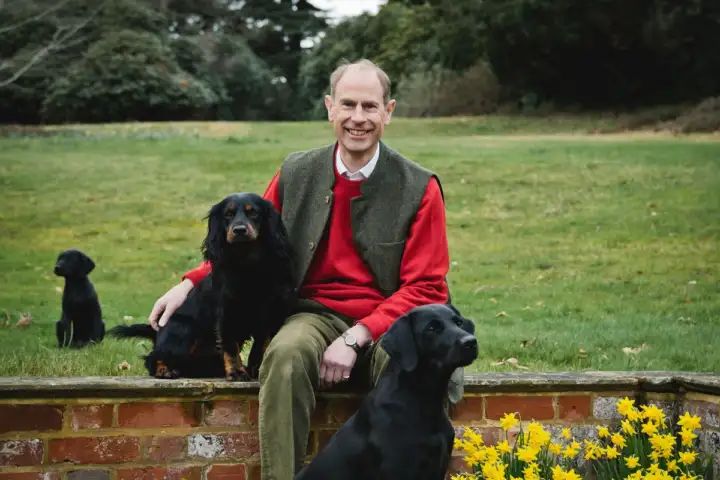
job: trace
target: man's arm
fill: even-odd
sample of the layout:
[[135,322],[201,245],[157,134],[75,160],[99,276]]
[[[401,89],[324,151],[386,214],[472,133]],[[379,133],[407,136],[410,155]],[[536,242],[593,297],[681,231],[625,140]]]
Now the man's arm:
[[[448,291],[445,277],[449,267],[449,259],[444,204],[438,181],[433,177],[429,182],[417,213],[409,231],[400,267],[400,289],[382,303],[369,315],[361,319],[346,332],[355,335],[359,346],[364,347],[381,336],[395,320],[416,306],[433,303],[446,303],[448,299]],[[357,354],[347,346],[342,337],[332,342],[325,351],[320,369],[321,384],[327,386],[348,378],[357,358]]]

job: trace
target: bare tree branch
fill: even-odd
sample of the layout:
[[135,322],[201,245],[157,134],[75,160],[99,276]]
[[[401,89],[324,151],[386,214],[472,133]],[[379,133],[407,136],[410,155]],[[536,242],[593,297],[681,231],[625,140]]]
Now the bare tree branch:
[[34,16],[30,17],[15,24],[7,26],[0,28],[0,35],[10,31],[14,30],[23,26],[27,24],[41,19],[49,14],[54,12],[61,8],[71,0],[62,0],[58,2],[58,3],[44,11]]
[[[59,26],[48,44],[36,51],[31,58],[10,77],[0,81],[0,88],[5,87],[15,82],[31,68],[42,60],[48,55],[53,52],[61,50],[71,45],[75,44],[75,42],[70,43],[69,40],[80,30],[93,20],[102,9],[108,0],[104,0],[90,15],[80,22],[72,26]],[[0,71],[8,68],[8,62],[3,62],[0,66]]]

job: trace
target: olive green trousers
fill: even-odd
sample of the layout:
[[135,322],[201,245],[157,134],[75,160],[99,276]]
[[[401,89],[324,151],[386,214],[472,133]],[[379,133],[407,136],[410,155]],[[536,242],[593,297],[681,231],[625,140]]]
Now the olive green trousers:
[[[310,419],[316,404],[316,390],[318,386],[320,365],[325,349],[346,330],[353,325],[353,321],[329,310],[316,302],[302,300],[295,314],[290,316],[268,346],[260,369],[259,416],[259,427],[261,462],[261,479],[266,480],[291,480],[297,470],[301,468],[305,459],[310,428]],[[374,385],[385,367],[390,357],[375,343],[373,346],[361,353],[352,371],[350,380],[341,387],[368,390]]]

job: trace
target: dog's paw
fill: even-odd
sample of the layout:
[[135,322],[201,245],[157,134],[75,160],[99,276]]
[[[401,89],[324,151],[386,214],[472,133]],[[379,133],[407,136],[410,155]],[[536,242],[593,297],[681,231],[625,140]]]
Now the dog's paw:
[[239,369],[233,369],[226,373],[226,377],[225,377],[227,381],[249,381],[251,380],[250,376],[247,371],[243,368]]

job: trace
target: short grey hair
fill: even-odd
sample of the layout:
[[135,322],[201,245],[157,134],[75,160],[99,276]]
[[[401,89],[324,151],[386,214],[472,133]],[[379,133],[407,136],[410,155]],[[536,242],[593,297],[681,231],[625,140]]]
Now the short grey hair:
[[354,67],[368,68],[374,70],[377,75],[383,90],[383,100],[384,104],[388,103],[390,99],[391,81],[386,72],[375,63],[367,59],[361,59],[354,62],[350,62],[346,60],[342,60],[339,66],[334,70],[330,76],[330,95],[334,98],[336,87],[338,82],[349,68]]

